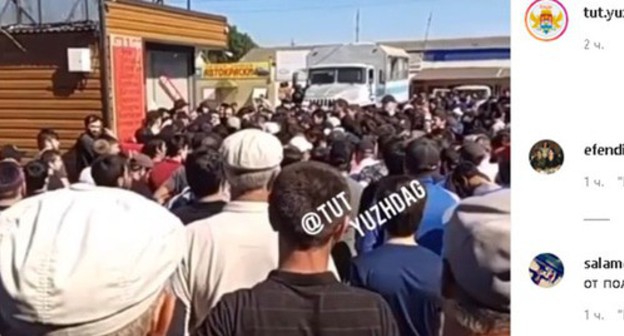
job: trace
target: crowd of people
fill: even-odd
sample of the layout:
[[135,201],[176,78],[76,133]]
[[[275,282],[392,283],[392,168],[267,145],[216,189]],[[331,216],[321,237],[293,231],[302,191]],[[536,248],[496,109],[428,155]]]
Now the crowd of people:
[[[240,109],[236,104],[201,104],[195,109],[178,100],[171,109],[149,110],[133,144],[120,142],[97,115],[85,117],[84,130],[73,146],[74,160],[64,162],[58,134],[52,129],[42,129],[37,137],[39,151],[33,158],[8,143],[0,154],[0,335],[76,335],[145,336],[149,335],[264,336],[297,335],[504,336],[510,333],[510,92],[479,102],[470,95],[452,91],[436,95],[418,94],[402,105],[388,95],[379,106],[361,107],[339,100],[329,107],[285,99],[275,108],[262,99]],[[424,189],[426,197],[361,235],[348,223],[387,195],[400,192],[416,179]],[[302,217],[342,192],[347,195],[351,210],[331,220],[314,236],[302,229]]]

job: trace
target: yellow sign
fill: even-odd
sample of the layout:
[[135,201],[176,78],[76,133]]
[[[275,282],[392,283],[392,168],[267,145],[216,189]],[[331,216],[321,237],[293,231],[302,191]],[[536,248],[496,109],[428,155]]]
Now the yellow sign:
[[267,77],[270,73],[269,62],[246,62],[244,63],[209,64],[206,64],[204,72],[204,77],[208,79],[254,79]]

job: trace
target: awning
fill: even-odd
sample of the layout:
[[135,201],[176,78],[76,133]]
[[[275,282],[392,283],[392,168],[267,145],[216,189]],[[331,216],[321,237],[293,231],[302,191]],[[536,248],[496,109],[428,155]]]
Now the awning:
[[219,88],[237,88],[238,86],[238,85],[235,81],[231,80],[218,80],[214,86],[214,87]]
[[446,80],[458,80],[481,79],[501,79],[510,78],[510,68],[436,68],[434,69],[424,69],[414,75],[412,79],[419,81]]

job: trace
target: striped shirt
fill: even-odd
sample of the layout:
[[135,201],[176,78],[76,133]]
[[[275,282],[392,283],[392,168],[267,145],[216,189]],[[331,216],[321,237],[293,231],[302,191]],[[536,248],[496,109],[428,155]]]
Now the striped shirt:
[[279,271],[272,271],[266,280],[249,289],[241,290],[223,296],[221,301],[211,312],[198,331],[198,336],[335,336],[400,336],[395,320],[389,307],[382,297],[377,294],[340,283],[332,273],[308,274],[298,274]]

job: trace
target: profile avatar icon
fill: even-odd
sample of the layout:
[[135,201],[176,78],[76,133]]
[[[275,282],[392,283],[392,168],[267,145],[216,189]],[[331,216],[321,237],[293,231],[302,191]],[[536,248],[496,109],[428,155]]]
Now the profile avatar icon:
[[558,171],[564,163],[564,154],[562,148],[555,142],[551,140],[542,140],[535,144],[531,149],[529,157],[529,160],[532,167],[536,172],[544,174],[552,174]]
[[568,22],[568,15],[564,6],[558,0],[537,0],[531,4],[527,10],[525,17],[525,24],[530,34],[538,40],[546,42],[552,41],[558,39],[567,30]]
[[556,255],[549,253],[544,253],[535,257],[532,261],[529,269],[531,280],[538,286],[544,288],[550,288],[555,286],[562,280],[564,273],[564,267],[562,262]]

